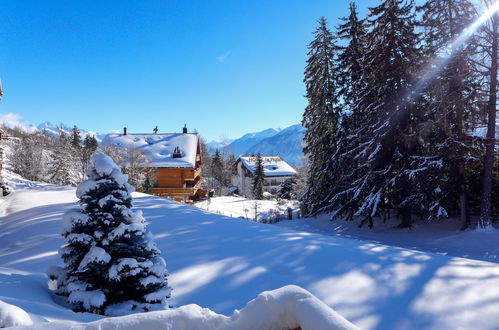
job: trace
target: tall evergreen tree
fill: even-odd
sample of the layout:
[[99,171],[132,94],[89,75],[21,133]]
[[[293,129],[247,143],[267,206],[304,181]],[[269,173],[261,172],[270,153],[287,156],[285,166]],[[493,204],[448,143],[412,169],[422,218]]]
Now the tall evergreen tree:
[[[498,62],[499,34],[499,14],[495,12],[484,27],[481,32],[482,37],[478,43],[483,57],[477,63],[480,67],[479,71],[487,76],[485,86],[488,87],[486,93],[486,103],[485,108],[487,128],[485,140],[484,167],[483,171],[481,204],[479,226],[482,228],[487,228],[491,226],[492,222],[492,190],[494,183],[493,171],[494,167],[494,155],[496,148],[496,120],[497,104]],[[488,9],[496,3],[490,0],[483,0],[484,4]]]
[[406,3],[402,0],[383,0],[379,6],[371,8],[368,20],[370,27],[367,37],[367,50],[362,59],[362,83],[357,91],[355,101],[352,106],[352,113],[362,114],[362,121],[355,132],[357,136],[349,153],[357,164],[342,178],[343,184],[337,184],[333,192],[328,198],[330,205],[327,210],[333,210],[335,215],[342,214],[351,208],[355,215],[364,217],[362,224],[366,222],[373,226],[372,218],[380,214],[383,209],[396,208],[399,213],[402,227],[411,226],[410,208],[419,206],[419,198],[417,190],[411,189],[411,157],[418,155],[417,139],[414,134],[417,129],[416,103],[411,94],[411,89],[420,60],[420,54],[417,45],[419,37],[415,30],[414,8],[412,2]]
[[348,128],[352,131],[356,129],[362,120],[361,113],[351,111],[354,103],[356,102],[357,92],[362,86],[362,76],[363,72],[362,65],[362,59],[366,51],[366,23],[364,19],[359,19],[356,5],[353,1],[349,6],[349,16],[341,19],[344,22],[338,26],[336,34],[338,39],[343,42],[347,42],[346,46],[338,46],[336,65],[338,73],[338,94],[342,102],[342,106],[344,109],[344,115],[348,115],[349,119],[349,124]]
[[211,164],[212,168],[212,174],[218,185],[220,186],[224,185],[224,163],[220,152],[217,148],[214,155],[212,158]]
[[324,170],[328,160],[334,152],[336,148],[335,136],[339,121],[339,111],[337,106],[336,75],[334,64],[334,57],[335,47],[332,34],[328,28],[326,19],[322,17],[319,21],[319,26],[314,33],[314,40],[310,43],[304,81],[306,88],[306,96],[308,103],[303,115],[302,125],[307,129],[304,136],[304,146],[303,150],[308,159],[309,165],[308,188],[303,201],[309,213],[316,211],[329,189],[330,181]]
[[293,188],[296,182],[295,178],[293,177],[285,180],[281,185],[278,192],[277,191],[277,196],[280,198],[286,199],[290,199],[293,194]]
[[86,177],[88,170],[91,156],[96,150],[98,145],[98,141],[94,135],[87,134],[83,142],[83,146],[80,150],[78,161],[79,165],[78,166],[78,171],[80,179],[79,180],[80,182],[86,179]]
[[200,142],[201,155],[202,173],[202,188],[210,192],[213,188],[212,171],[212,157],[209,150],[205,139],[201,137]]
[[92,153],[97,149],[98,143],[98,142],[95,136],[93,135],[87,134],[85,138],[83,143],[83,147],[88,150]]
[[[318,212],[330,209],[329,197],[335,192],[348,189],[350,185],[349,172],[358,165],[351,150],[357,147],[358,139],[358,130],[368,114],[364,112],[363,108],[355,106],[362,95],[358,92],[363,88],[363,60],[366,49],[367,33],[365,20],[358,18],[356,5],[352,1],[349,8],[350,12],[348,17],[342,18],[343,23],[337,27],[337,38],[343,46],[338,46],[336,65],[338,80],[338,96],[342,106],[341,120],[335,137],[337,142],[336,150],[331,154],[324,172],[328,174],[332,186],[326,198],[324,197]],[[352,219],[352,212],[349,212],[349,219]],[[350,207],[348,211],[354,211]]]
[[80,184],[77,189],[77,196],[80,200],[81,208],[70,210],[64,215],[64,222],[61,232],[68,242],[60,250],[60,255],[64,261],[64,269],[53,268],[49,272],[50,277],[56,281],[56,293],[68,297],[68,303],[76,310],[108,315],[113,315],[167,308],[171,290],[167,284],[167,273],[165,261],[159,256],[160,252],[157,248],[143,218],[141,211],[133,211],[131,193],[134,189],[127,183],[127,176],[121,173],[120,169],[108,156],[97,152],[93,157],[94,166],[89,171],[89,179]]
[[76,125],[74,125],[71,131],[71,136],[70,141],[71,139],[71,146],[76,150],[80,150],[81,148],[81,140],[80,131]]
[[459,209],[463,230],[469,225],[468,199],[466,177],[466,164],[472,148],[470,134],[472,130],[471,124],[477,116],[477,107],[476,78],[472,71],[471,62],[475,52],[475,48],[472,42],[456,43],[459,37],[475,18],[473,7],[470,0],[431,0],[418,8],[422,13],[422,24],[424,29],[425,53],[427,59],[426,68],[422,80],[427,79],[432,81],[426,87],[424,107],[428,134],[422,138],[428,140],[428,146],[425,151],[427,158],[422,160],[421,167],[430,168],[426,165],[428,159],[439,162],[439,167],[432,176],[435,180],[429,179],[427,171],[421,171],[419,176],[426,188],[439,189],[440,196],[439,206],[451,211]]
[[264,178],[265,178],[264,174],[263,159],[260,153],[256,157],[255,169],[253,174],[252,191],[253,198],[257,200],[261,200],[265,197],[263,196],[264,190]]
[[75,159],[74,150],[71,145],[71,141],[69,137],[61,130],[58,140],[55,145],[54,151],[52,149],[51,157],[49,165],[49,182],[56,184],[63,185],[69,185],[74,184],[73,171],[75,163]]

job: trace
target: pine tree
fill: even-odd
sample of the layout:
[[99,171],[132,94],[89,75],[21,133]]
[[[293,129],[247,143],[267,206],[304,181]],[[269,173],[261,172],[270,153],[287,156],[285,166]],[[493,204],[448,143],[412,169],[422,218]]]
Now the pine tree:
[[88,171],[91,156],[96,150],[98,145],[98,141],[94,135],[87,134],[83,142],[83,146],[80,150],[79,157],[78,156],[79,163],[78,170],[80,179],[79,180],[80,182],[86,179],[86,175]]
[[50,172],[49,182],[52,183],[62,185],[69,185],[74,184],[74,180],[72,175],[75,163],[75,157],[71,143],[71,141],[67,135],[61,129],[58,140],[53,151],[52,151],[49,165],[50,169],[49,174]]
[[235,156],[231,153],[229,153],[228,156],[224,157],[224,184],[226,187],[230,186],[232,181],[231,182],[233,171],[233,169],[236,162],[236,160]]
[[264,194],[264,178],[265,178],[264,174],[263,159],[260,153],[256,157],[255,169],[253,174],[252,191],[253,198],[256,200],[260,200],[264,199],[263,192]]
[[81,148],[81,139],[80,132],[77,126],[75,125],[74,125],[71,131],[71,146],[76,150],[80,150]]
[[[480,61],[476,62],[479,67],[478,71],[487,77],[485,85],[487,87],[486,96],[487,99],[485,107],[487,128],[485,140],[484,166],[482,178],[482,188],[479,227],[485,229],[492,225],[492,215],[493,197],[492,192],[494,185],[494,177],[493,173],[494,167],[494,155],[496,148],[496,126],[498,66],[499,30],[499,15],[496,11],[481,31],[482,37],[478,44],[481,51],[484,56]],[[494,1],[488,0],[483,2],[488,9],[494,5]],[[496,195],[498,190],[496,188]]]
[[88,150],[92,153],[97,149],[98,143],[98,142],[95,136],[93,135],[87,134],[85,138],[83,143],[83,147]]
[[57,293],[68,297],[68,301],[75,311],[83,311],[108,315],[115,315],[167,308],[171,290],[167,284],[167,274],[166,265],[152,238],[152,234],[148,231],[141,211],[133,211],[131,193],[134,189],[127,183],[127,176],[121,173],[120,168],[107,156],[101,153],[95,153],[92,160],[94,164],[88,172],[89,179],[78,185],[77,192],[81,207],[67,212],[64,216],[64,221],[61,233],[67,239],[67,244],[61,248],[59,253],[64,262],[64,269],[50,269],[49,276],[56,281]]
[[204,138],[201,138],[200,141],[201,154],[202,174],[202,189],[209,191],[213,189],[212,162],[212,157],[209,152],[208,147]]
[[220,151],[217,149],[215,153],[211,159],[211,168],[210,170],[212,178],[212,188],[215,189],[217,195],[221,195],[222,194],[222,190],[224,186],[224,163]]
[[214,180],[214,186],[218,189],[217,194],[221,194],[221,190],[225,183],[224,176],[224,165],[223,160],[221,154],[218,149],[217,149],[211,161],[211,170],[212,176]]
[[337,107],[336,76],[334,64],[334,55],[335,47],[332,34],[327,27],[326,19],[322,17],[319,21],[319,26],[314,33],[315,37],[309,46],[308,57],[304,80],[308,104],[303,114],[302,125],[307,129],[304,136],[304,153],[308,157],[309,165],[308,188],[303,200],[309,212],[312,213],[318,209],[330,187],[330,178],[326,175],[324,170],[329,159],[335,151],[336,147],[335,136],[339,121],[339,111]]
[[476,77],[473,73],[471,64],[476,50],[471,41],[461,44],[455,42],[461,34],[474,20],[475,16],[472,3],[468,0],[431,0],[418,8],[422,13],[426,54],[429,60],[426,64],[427,69],[422,79],[431,79],[431,84],[427,85],[424,99],[425,119],[427,124],[425,129],[428,133],[422,138],[429,142],[425,151],[427,158],[421,160],[420,168],[427,168],[428,158],[440,164],[439,168],[433,168],[432,178],[428,178],[427,171],[421,171],[418,175],[426,190],[439,189],[440,197],[433,201],[433,210],[443,208],[453,212],[458,208],[463,229],[469,226],[468,196],[466,178],[466,164],[472,150],[470,133],[473,128],[469,125],[474,122],[478,112],[477,106]]
[[[358,137],[363,134],[359,131],[367,115],[364,108],[355,106],[362,96],[359,92],[364,86],[364,66],[363,59],[366,52],[367,32],[365,19],[359,19],[355,3],[350,3],[350,16],[340,19],[344,22],[337,27],[337,39],[346,46],[338,46],[336,65],[338,80],[338,96],[340,100],[342,109],[339,126],[335,137],[337,145],[336,149],[328,159],[324,173],[328,173],[331,189],[321,203],[321,208],[314,213],[331,210],[330,196],[339,191],[349,190],[351,181],[350,171],[358,166],[358,161],[354,158],[358,156],[350,151],[357,148],[359,142]],[[348,219],[352,219],[353,208],[348,207],[349,215]]]
[[415,21],[412,2],[405,3],[401,0],[383,0],[379,6],[371,8],[368,20],[370,27],[367,36],[367,50],[362,59],[362,84],[357,91],[351,112],[361,114],[362,121],[355,132],[356,136],[348,152],[355,162],[349,172],[344,174],[331,195],[327,199],[330,204],[328,208],[336,216],[351,210],[352,215],[363,216],[362,225],[367,221],[372,228],[374,217],[380,215],[382,211],[391,208],[397,209],[401,222],[400,227],[407,227],[411,225],[411,209],[419,206],[419,196],[417,190],[411,189],[411,165],[412,157],[417,156],[419,151],[418,141],[415,135],[418,125],[418,105],[411,93],[412,83],[415,79],[415,74],[420,63],[420,54],[417,44],[420,38],[414,29]]
[[277,194],[278,197],[284,199],[291,199],[291,197],[293,193],[293,189],[296,180],[293,178],[288,178],[282,183],[279,190]]
[[356,103],[357,91],[362,87],[362,76],[363,72],[362,65],[362,59],[366,51],[366,37],[367,33],[365,20],[359,19],[356,5],[353,1],[349,7],[350,12],[349,16],[341,19],[344,22],[337,27],[337,37],[340,41],[347,42],[346,46],[338,46],[336,63],[338,79],[338,93],[339,97],[342,101],[343,110],[344,114],[350,117],[349,121],[350,123],[349,129],[354,131],[362,120],[361,113],[352,111],[352,105]]

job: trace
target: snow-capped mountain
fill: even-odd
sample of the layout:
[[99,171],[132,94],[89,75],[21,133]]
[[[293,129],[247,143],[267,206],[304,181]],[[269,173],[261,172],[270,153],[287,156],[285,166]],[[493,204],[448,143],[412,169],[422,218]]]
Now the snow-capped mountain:
[[260,142],[265,139],[273,136],[279,133],[280,130],[272,129],[274,128],[270,128],[259,132],[245,134],[240,138],[234,140],[234,141],[224,148],[227,151],[233,153],[236,157],[244,154],[251,148]]
[[219,150],[226,147],[228,145],[234,141],[234,139],[227,139],[221,142],[217,141],[214,141],[214,140],[207,143],[206,144],[207,147],[210,153],[214,153],[217,149]]
[[[43,132],[49,135],[55,136],[59,136],[62,130],[66,134],[70,134],[72,129],[73,128],[62,123],[56,124],[47,121],[38,125],[37,128],[40,132]],[[104,138],[106,134],[99,134],[95,132],[89,131],[79,128],[81,137],[82,139],[89,135],[94,135],[99,142]]]
[[[270,128],[259,132],[246,134],[240,138],[235,140],[223,149],[226,151],[232,153],[236,156],[243,155],[250,155],[260,153],[269,156],[279,156],[292,165],[301,165],[303,156],[302,149],[302,142],[305,129],[299,124],[288,127],[284,129],[276,129]],[[208,144],[209,148],[211,143],[211,145],[220,146],[218,142],[213,141]]]
[[304,156],[302,150],[302,143],[305,130],[300,124],[296,124],[284,129],[272,136],[264,139],[246,151],[247,154],[255,154],[260,153],[264,155],[269,155],[278,156],[282,158],[292,165],[300,165],[303,163],[302,159]]

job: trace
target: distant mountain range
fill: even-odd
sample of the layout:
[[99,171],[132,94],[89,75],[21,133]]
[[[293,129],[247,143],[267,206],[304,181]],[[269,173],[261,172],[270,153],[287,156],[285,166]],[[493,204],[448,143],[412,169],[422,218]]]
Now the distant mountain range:
[[[72,129],[72,128],[62,123],[56,124],[47,121],[37,126],[37,128],[40,132],[44,132],[49,135],[55,136],[59,136],[62,130],[66,134],[70,134]],[[108,134],[99,134],[95,132],[89,131],[83,130],[85,129],[78,128],[80,131],[80,135],[83,140],[87,135],[94,135],[99,142]]]
[[[237,139],[221,141],[211,141],[206,144],[211,153],[218,149],[233,154],[237,157],[241,155],[255,155],[259,153],[268,156],[278,156],[282,158],[292,165],[301,165],[304,156],[302,152],[302,142],[305,129],[299,124],[282,129],[269,128],[259,132],[249,133]],[[72,127],[66,125],[62,123],[56,124],[49,122],[45,122],[37,126],[38,130],[53,136],[58,136],[62,129],[66,134],[70,134]],[[95,136],[100,143],[107,134],[100,134],[79,128],[83,140],[88,134]]]
[[213,152],[217,149],[222,149],[226,152],[232,153],[237,157],[241,155],[255,155],[259,153],[269,156],[278,156],[282,158],[292,165],[301,165],[303,162],[302,143],[305,130],[301,125],[297,124],[288,127],[284,129],[275,129],[271,128],[258,132],[245,134],[240,138],[234,140],[226,145],[217,141],[213,141],[207,144],[208,148]]
[[227,139],[221,142],[219,141],[211,141],[207,143],[206,142],[207,147],[210,152],[213,152],[218,149],[219,150],[223,149],[224,148],[232,142],[235,140],[233,139]]
[[301,125],[297,124],[281,130],[276,134],[272,136],[263,139],[248,149],[245,153],[248,154],[261,154],[271,156],[278,156],[282,158],[292,165],[302,165],[304,156],[302,150],[303,137],[306,130]]

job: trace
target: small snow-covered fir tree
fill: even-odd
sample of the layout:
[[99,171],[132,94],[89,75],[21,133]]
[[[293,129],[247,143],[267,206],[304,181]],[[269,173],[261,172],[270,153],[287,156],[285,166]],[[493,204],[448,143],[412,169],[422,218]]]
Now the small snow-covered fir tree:
[[135,312],[141,312],[169,308],[168,301],[171,289],[168,285],[166,264],[155,244],[140,210],[132,212],[132,202],[131,193],[134,188],[127,183],[128,176],[122,173],[119,167],[106,155],[98,152],[92,156],[93,166],[89,168],[88,179],[79,185],[76,192],[81,204],[80,208],[69,210],[64,216],[64,221],[61,233],[67,240],[67,244],[60,249],[59,253],[64,262],[64,268],[53,268],[48,271],[50,278],[54,281],[56,293],[67,297],[74,310],[109,315],[120,315]]

